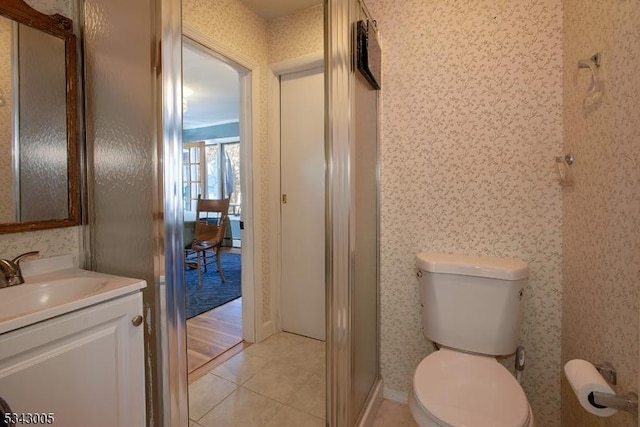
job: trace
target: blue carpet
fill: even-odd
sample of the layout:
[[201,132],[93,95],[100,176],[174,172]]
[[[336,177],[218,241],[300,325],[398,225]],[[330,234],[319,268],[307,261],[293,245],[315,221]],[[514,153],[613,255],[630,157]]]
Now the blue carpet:
[[198,289],[198,274],[196,269],[189,268],[185,267],[186,299],[186,319],[190,318],[224,304],[241,296],[241,264],[240,254],[226,252],[221,254],[222,269],[224,273],[226,281],[222,282],[216,268],[215,263],[207,266],[208,272],[203,271],[202,282],[202,287]]

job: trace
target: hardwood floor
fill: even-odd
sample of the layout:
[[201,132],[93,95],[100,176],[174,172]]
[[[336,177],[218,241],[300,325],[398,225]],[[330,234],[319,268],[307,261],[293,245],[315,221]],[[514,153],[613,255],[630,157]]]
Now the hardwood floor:
[[196,370],[231,349],[238,346],[240,351],[245,347],[242,343],[242,297],[187,320],[187,352],[188,368],[190,383]]

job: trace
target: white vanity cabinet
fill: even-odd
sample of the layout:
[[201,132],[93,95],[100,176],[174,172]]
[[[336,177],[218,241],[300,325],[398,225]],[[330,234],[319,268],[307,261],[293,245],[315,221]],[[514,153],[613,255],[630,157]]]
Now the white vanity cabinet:
[[52,414],[53,425],[68,427],[90,426],[95,427],[143,427],[145,423],[145,400],[143,335],[144,323],[140,317],[143,313],[141,291],[132,293],[8,332],[0,335],[0,394],[17,414]]

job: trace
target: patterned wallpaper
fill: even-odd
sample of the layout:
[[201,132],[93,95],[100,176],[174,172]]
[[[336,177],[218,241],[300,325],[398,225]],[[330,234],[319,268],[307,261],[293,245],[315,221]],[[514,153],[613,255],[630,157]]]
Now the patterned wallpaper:
[[[12,79],[11,74],[12,52],[12,28],[11,21],[3,17],[0,20],[0,95],[1,99],[0,106],[0,154],[0,181],[5,189],[13,189],[13,184],[12,151]],[[15,218],[13,196],[13,191],[2,191],[0,194],[0,222],[14,222]]]
[[245,55],[260,65],[267,62],[268,49],[267,44],[267,25],[265,20],[251,11],[240,0],[183,0],[183,23],[192,27],[234,50]]
[[[416,365],[433,350],[422,335],[414,261],[415,254],[422,250],[519,258],[530,262],[531,272],[521,337],[528,356],[522,383],[540,426],[552,427],[560,424],[560,365],[562,213],[562,196],[552,160],[562,151],[562,6],[561,0],[500,1],[418,0],[367,0],[367,5],[380,26],[383,49],[381,176],[381,348],[382,373],[387,391],[407,392]],[[512,370],[513,357],[504,362]]]
[[60,14],[64,16],[73,17],[73,7],[72,0],[23,0],[33,8],[43,13],[51,15],[56,14]]
[[[183,23],[249,58],[258,65],[258,72],[260,76],[260,86],[258,90],[260,114],[256,138],[259,147],[260,169],[252,172],[259,175],[260,188],[254,188],[262,194],[261,205],[254,207],[261,222],[262,234],[256,238],[255,249],[261,253],[262,265],[255,268],[261,270],[263,283],[262,316],[264,322],[272,317],[270,306],[269,257],[269,187],[274,184],[269,182],[270,155],[267,143],[267,80],[268,64],[303,55],[322,48],[322,32],[318,33],[318,28],[322,29],[322,12],[315,8],[296,13],[292,18],[287,17],[268,22],[250,10],[239,0],[183,0]],[[308,33],[307,28],[314,29]]]
[[36,250],[40,252],[39,257],[43,258],[48,257],[67,254],[73,254],[78,259],[79,251],[80,227],[67,227],[55,229],[35,231],[19,233],[0,234],[0,258],[10,259],[20,254],[30,251]]
[[282,18],[272,20],[268,22],[269,44],[269,63],[273,63],[324,50],[324,28],[323,7],[322,3],[310,8],[287,16]]
[[[565,151],[574,154],[575,162],[571,169],[575,185],[564,190],[563,225],[564,246],[562,320],[562,364],[575,357],[598,363],[609,360],[617,370],[619,384],[615,390],[622,394],[638,390],[639,331],[640,235],[640,75],[640,3],[636,1],[619,1],[613,2],[564,0],[564,101]],[[637,426],[637,418],[623,412],[610,418],[597,418],[580,408],[563,375],[562,421],[564,426],[626,426]],[[601,76],[604,82],[604,95],[600,103],[584,109],[583,102],[591,80],[589,69],[577,69],[577,61],[593,56],[597,51],[602,54]]]

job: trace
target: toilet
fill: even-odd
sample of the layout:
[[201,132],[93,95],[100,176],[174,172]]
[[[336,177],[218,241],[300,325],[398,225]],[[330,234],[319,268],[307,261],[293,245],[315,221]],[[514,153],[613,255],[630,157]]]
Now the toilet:
[[528,280],[529,268],[526,262],[510,259],[429,253],[423,252],[416,255],[423,333],[426,338],[434,342],[439,349],[421,361],[415,371],[409,396],[409,405],[412,414],[419,427],[536,427],[530,406],[518,380],[494,357],[513,354],[517,347],[524,303],[523,296]]

